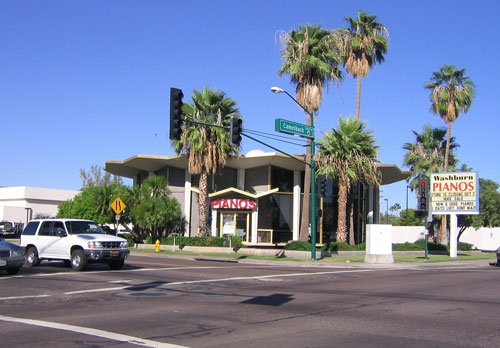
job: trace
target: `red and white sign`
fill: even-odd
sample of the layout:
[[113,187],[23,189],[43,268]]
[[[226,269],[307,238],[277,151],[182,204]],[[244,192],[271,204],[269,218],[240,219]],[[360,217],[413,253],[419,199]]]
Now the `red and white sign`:
[[247,209],[251,210],[256,209],[256,202],[252,200],[239,198],[234,198],[232,199],[216,199],[211,201],[211,208],[214,209]]
[[477,172],[454,172],[452,173],[431,173],[430,178],[431,200],[432,214],[479,214],[479,182]]

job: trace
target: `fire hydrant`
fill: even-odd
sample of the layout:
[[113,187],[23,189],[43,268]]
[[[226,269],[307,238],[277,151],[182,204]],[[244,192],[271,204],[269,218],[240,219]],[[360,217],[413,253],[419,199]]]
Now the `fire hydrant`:
[[155,243],[155,250],[156,252],[160,252],[160,241],[157,239]]

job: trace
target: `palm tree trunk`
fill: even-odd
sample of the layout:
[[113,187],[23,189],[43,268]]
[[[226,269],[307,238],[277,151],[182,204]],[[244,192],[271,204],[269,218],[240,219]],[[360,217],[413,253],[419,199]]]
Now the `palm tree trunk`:
[[[444,172],[448,172],[448,167],[451,138],[451,121],[447,121],[447,138],[445,151],[444,168]],[[441,227],[438,233],[437,238],[437,243],[440,244],[443,238],[447,239],[447,216],[442,214],[441,219]]]
[[354,228],[354,208],[355,210],[354,201],[355,203],[354,196],[354,191],[351,186],[351,188],[349,191],[349,208],[350,206],[349,213],[349,244],[351,245],[355,245]]
[[346,215],[347,207],[347,199],[348,195],[347,184],[343,180],[339,180],[338,204],[338,218],[337,229],[336,242],[346,242],[347,238],[347,213]]
[[[299,241],[307,241],[309,236],[310,211],[310,197],[311,175],[311,168],[307,165],[305,166],[304,187],[303,203],[302,205],[301,222],[299,236]],[[311,157],[311,149],[308,145],[306,155],[306,162],[310,163]],[[310,144],[310,141],[307,142]]]
[[204,236],[208,235],[207,220],[207,204],[208,179],[208,174],[205,170],[200,173],[199,186],[199,229],[198,236]]
[[358,122],[359,120],[360,111],[361,95],[361,83],[362,77],[358,76],[357,79],[357,94],[356,107],[356,111],[355,118]]

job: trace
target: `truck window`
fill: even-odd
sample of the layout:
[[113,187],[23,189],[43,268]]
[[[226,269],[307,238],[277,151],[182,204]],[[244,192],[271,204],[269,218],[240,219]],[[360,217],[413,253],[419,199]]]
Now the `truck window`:
[[24,235],[35,235],[35,234],[40,222],[38,221],[30,221],[22,233]]

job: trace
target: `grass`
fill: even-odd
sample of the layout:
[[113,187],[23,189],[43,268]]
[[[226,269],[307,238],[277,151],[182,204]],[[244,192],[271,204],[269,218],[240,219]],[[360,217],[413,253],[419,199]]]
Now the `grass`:
[[[489,253],[471,252],[459,252],[456,258],[452,258],[448,255],[436,254],[428,254],[428,260],[425,260],[424,254],[393,254],[395,264],[396,263],[415,263],[461,261],[478,260],[489,260],[496,261],[496,254],[493,252]],[[183,255],[195,257],[201,257],[222,258],[239,260],[242,259],[268,260],[273,261],[289,261],[302,262],[311,261],[308,259],[298,259],[285,257],[250,255],[235,253],[219,253],[178,251],[174,252],[167,250],[161,250],[158,254],[175,255]],[[356,256],[338,256],[328,257],[318,260],[319,263],[363,263],[366,256],[362,255]],[[134,251],[146,253],[157,253],[152,249],[130,249]]]

